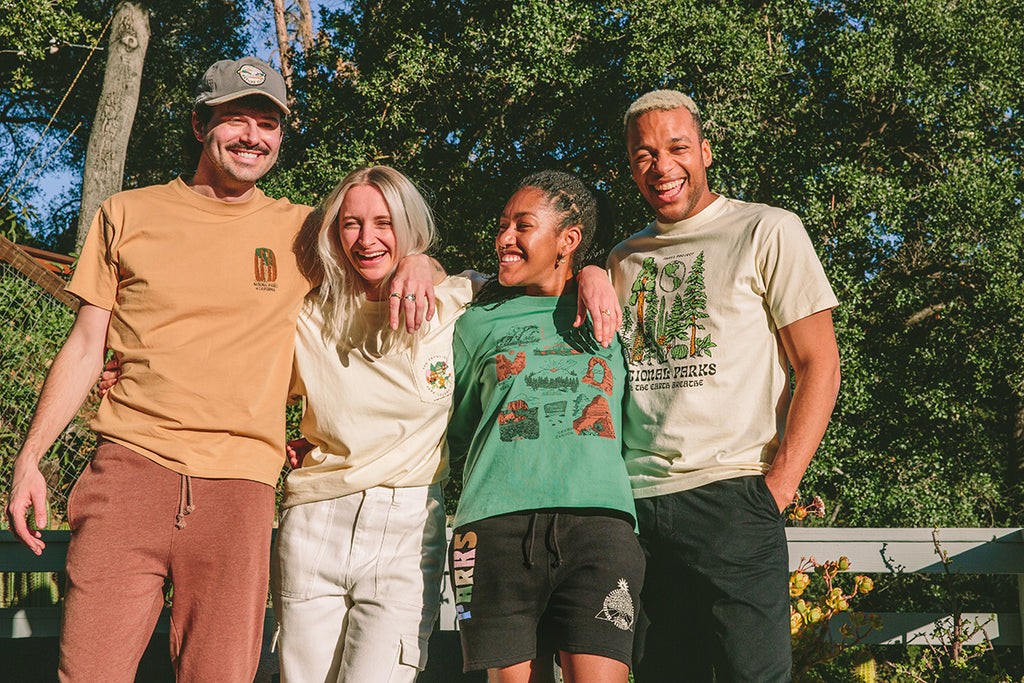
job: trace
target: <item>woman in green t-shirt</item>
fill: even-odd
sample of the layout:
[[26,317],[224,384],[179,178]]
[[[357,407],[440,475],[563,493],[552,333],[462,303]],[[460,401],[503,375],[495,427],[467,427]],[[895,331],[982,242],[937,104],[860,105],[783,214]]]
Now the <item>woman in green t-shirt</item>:
[[575,274],[602,245],[595,240],[600,216],[596,199],[574,175],[545,171],[525,177],[503,211],[496,239],[499,271],[455,325],[455,398],[447,439],[452,457],[465,457],[462,494],[456,514],[450,560],[466,670],[487,669],[492,681],[550,681],[553,653],[558,653],[565,681],[626,681],[631,660],[636,598],[643,580],[644,560],[634,532],[635,511],[621,451],[621,420],[626,381],[625,361],[619,343],[604,348],[572,324],[576,309]]

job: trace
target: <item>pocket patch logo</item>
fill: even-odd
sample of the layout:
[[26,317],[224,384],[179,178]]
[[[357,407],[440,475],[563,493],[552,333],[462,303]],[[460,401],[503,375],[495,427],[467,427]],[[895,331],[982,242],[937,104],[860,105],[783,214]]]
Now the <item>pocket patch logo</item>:
[[435,355],[426,360],[421,369],[423,380],[432,394],[438,397],[448,396],[453,392],[454,384],[454,378],[451,365],[448,359],[442,355]]

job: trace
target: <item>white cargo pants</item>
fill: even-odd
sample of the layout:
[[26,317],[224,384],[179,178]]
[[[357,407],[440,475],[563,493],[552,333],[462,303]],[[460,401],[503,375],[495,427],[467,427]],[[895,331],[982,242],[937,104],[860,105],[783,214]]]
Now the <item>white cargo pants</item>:
[[281,516],[271,570],[273,599],[282,683],[359,682],[412,682],[427,663],[427,642],[437,616],[446,546],[441,484],[424,487],[394,488],[378,487],[339,498],[287,508]]

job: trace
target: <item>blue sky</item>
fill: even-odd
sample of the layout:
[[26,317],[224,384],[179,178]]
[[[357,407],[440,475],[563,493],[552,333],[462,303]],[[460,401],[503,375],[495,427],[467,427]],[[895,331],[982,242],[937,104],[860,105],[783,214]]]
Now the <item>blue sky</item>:
[[[31,181],[31,187],[37,191],[30,201],[43,222],[48,216],[50,204],[61,198],[67,188],[78,184],[81,171],[79,167],[55,165],[51,162],[46,169]],[[260,10],[251,16],[249,29],[252,36],[252,53],[277,66],[279,62],[276,43],[272,4],[268,1],[260,3]],[[337,10],[351,5],[349,0],[309,0],[314,16],[314,30],[318,30],[320,9]],[[15,189],[32,175],[46,157],[46,152],[37,152],[15,185]],[[28,226],[34,231],[47,230],[49,226],[41,223]],[[295,6],[294,0],[286,0],[286,6]],[[52,131],[46,137],[52,137]]]

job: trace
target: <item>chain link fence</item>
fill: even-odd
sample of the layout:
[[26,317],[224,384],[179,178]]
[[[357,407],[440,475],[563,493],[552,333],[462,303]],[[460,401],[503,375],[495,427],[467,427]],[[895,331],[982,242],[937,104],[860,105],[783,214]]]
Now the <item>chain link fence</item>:
[[[6,505],[16,454],[27,432],[42,385],[54,357],[66,338],[75,318],[76,301],[63,290],[64,281],[41,266],[12,243],[0,237],[0,378],[0,497],[0,504]],[[48,485],[48,528],[59,528],[65,524],[68,496],[72,486],[89,461],[96,441],[87,425],[98,404],[98,396],[94,390],[76,416],[50,449],[40,466]],[[0,573],[0,607],[30,607],[56,604],[60,597],[61,572],[21,573]],[[2,519],[0,527],[6,527],[7,521]]]
[[[40,390],[53,359],[75,320],[74,300],[62,290],[63,280],[40,266],[10,243],[0,244],[0,373],[0,479],[3,483],[0,501],[5,505],[13,470],[14,459],[28,429]],[[94,390],[84,406],[49,451],[41,465],[49,490],[49,528],[57,528],[65,521],[67,497],[73,484],[90,459],[96,440],[87,426],[98,404],[98,396]]]

